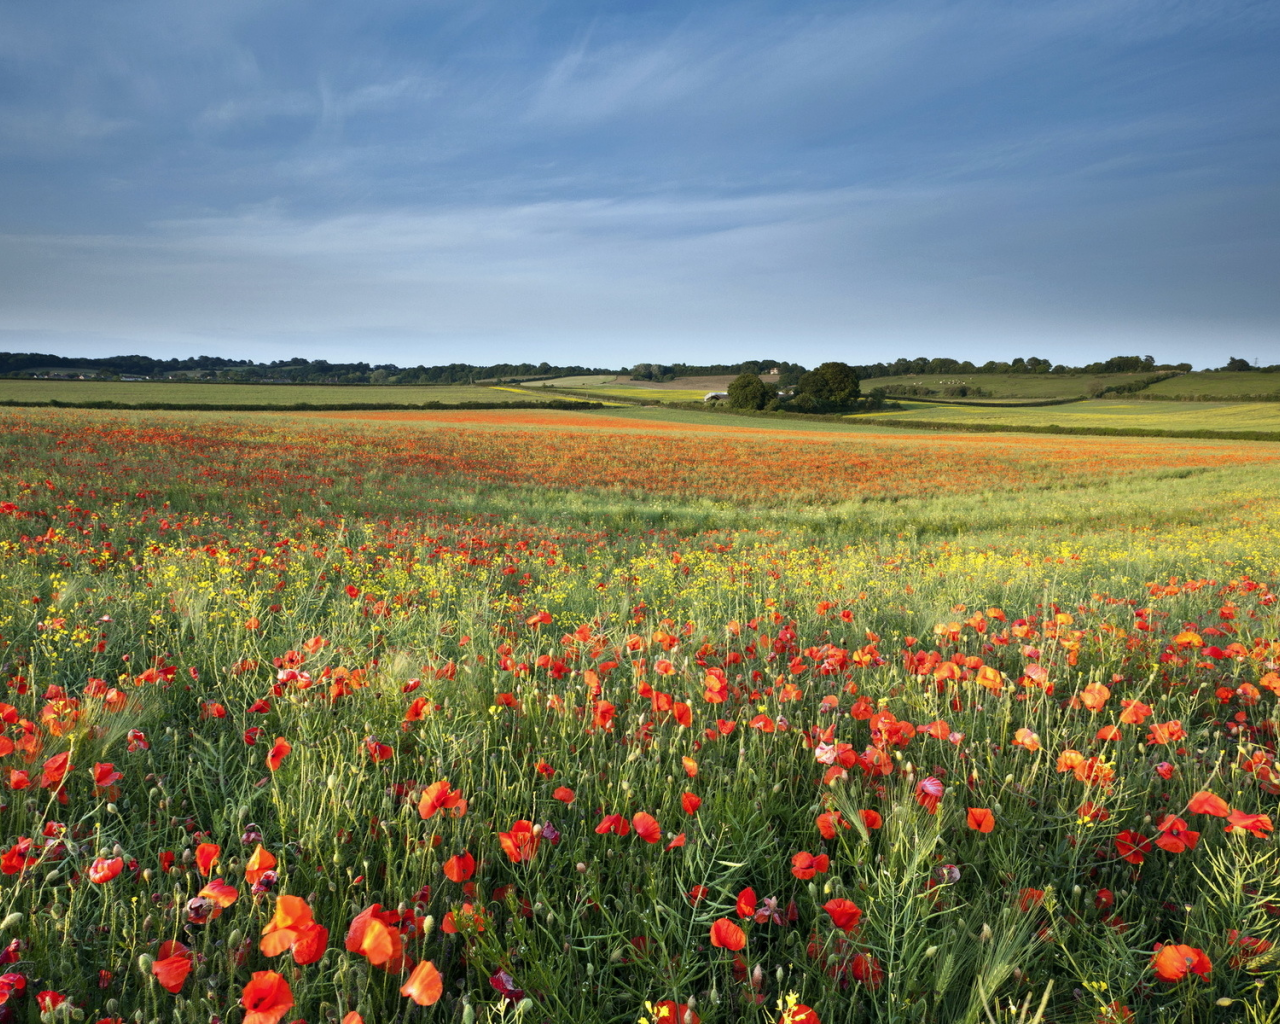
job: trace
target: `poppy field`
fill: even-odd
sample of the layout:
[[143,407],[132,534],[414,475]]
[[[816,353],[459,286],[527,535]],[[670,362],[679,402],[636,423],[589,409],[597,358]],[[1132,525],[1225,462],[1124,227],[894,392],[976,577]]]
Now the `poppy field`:
[[0,409],[0,1021],[372,1024],[391,1021],[765,1024],[1280,1021],[1277,702],[1280,698],[1280,446],[1264,443],[787,429],[542,410],[302,415]]

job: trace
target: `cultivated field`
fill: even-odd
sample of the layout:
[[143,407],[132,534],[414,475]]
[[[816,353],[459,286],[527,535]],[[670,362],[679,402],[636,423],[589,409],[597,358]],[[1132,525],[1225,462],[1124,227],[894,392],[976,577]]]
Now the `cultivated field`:
[[77,403],[110,402],[125,404],[155,403],[189,405],[393,404],[418,405],[425,403],[456,404],[470,402],[502,402],[553,399],[574,396],[525,394],[523,390],[459,385],[427,386],[205,384],[166,382],[92,382],[0,379],[0,402],[48,402]]
[[1263,396],[1280,399],[1280,373],[1238,372],[1197,372],[1188,374],[1151,386],[1147,391],[1152,394],[1191,398],[1229,398],[1241,396]]
[[860,384],[864,395],[876,387],[907,386],[923,386],[938,393],[934,397],[943,398],[946,388],[962,386],[981,389],[984,393],[983,398],[1037,400],[1085,397],[1104,387],[1128,384],[1153,375],[1149,373],[1117,373],[1113,374],[976,374],[920,375],[868,378]]
[[1280,863],[1272,830],[1280,782],[1274,762],[1280,681],[1279,444],[1165,439],[952,434],[650,410],[218,414],[0,409],[0,607],[4,842],[0,848],[1,1007],[11,1020],[282,1022],[501,1021],[670,1024],[1017,1021],[1012,1002],[1059,1024],[1267,1021],[1279,995]]
[[1268,431],[1280,433],[1280,406],[1267,403],[1245,403],[1155,402],[1130,399],[1102,399],[1056,406],[1021,408],[966,407],[962,404],[913,403],[908,399],[900,399],[903,409],[857,415],[858,422],[886,419],[966,425],[991,424],[1032,427],[1053,425],[1083,428],[1120,428],[1128,430],[1179,430]]

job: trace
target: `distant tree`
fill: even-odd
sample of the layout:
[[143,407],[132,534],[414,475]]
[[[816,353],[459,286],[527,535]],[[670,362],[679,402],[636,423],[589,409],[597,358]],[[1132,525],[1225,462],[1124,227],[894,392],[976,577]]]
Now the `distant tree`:
[[802,408],[817,412],[824,411],[839,411],[852,405],[860,395],[858,376],[850,366],[841,362],[825,362],[802,377],[797,388],[796,404]]
[[729,405],[733,408],[762,410],[776,395],[775,390],[764,383],[759,376],[753,373],[743,372],[728,386]]
[[1239,372],[1250,371],[1254,370],[1253,365],[1248,362],[1248,360],[1236,357],[1230,357],[1224,369],[1230,371]]

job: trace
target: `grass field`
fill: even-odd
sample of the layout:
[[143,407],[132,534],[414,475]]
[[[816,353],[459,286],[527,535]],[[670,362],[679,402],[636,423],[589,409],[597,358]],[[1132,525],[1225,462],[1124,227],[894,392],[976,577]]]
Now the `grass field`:
[[1069,427],[1168,430],[1251,430],[1280,432],[1280,408],[1261,403],[1174,403],[1103,399],[1058,406],[1007,409],[984,407],[966,407],[961,404],[927,404],[901,399],[902,410],[857,415],[857,422],[873,422],[877,419],[887,419],[966,424],[998,424],[1014,426],[1037,426],[1056,425]]
[[1152,375],[1144,373],[1123,373],[1094,375],[1016,374],[921,375],[895,377],[867,378],[861,385],[864,395],[877,387],[912,385],[927,387],[939,393],[931,397],[944,398],[942,392],[949,387],[960,385],[981,388],[990,398],[1031,400],[1085,397],[1098,388],[1133,382]]
[[110,401],[123,404],[156,403],[195,405],[266,405],[376,403],[415,405],[430,402],[453,404],[468,402],[501,402],[573,397],[552,395],[526,394],[521,390],[460,385],[423,387],[412,386],[197,384],[169,382],[96,382],[25,380],[0,380],[0,401],[81,403]]
[[573,1022],[577,1024],[1014,1024],[1027,1004],[1056,1024],[1263,1024],[1280,994],[1280,863],[1273,832],[1280,778],[1275,762],[1280,673],[1279,444],[1169,439],[918,433],[860,423],[751,419],[658,409],[260,413],[0,409],[0,932],[0,1011],[7,1020],[308,1022]]
[[[665,387],[651,387],[638,384],[632,385],[623,385],[619,384],[583,387],[580,392],[587,397],[602,399],[618,398],[632,400],[638,399],[658,403],[681,402],[702,402],[708,390]],[[571,397],[574,393],[574,389],[560,387],[561,397]],[[536,385],[526,385],[524,389],[537,393],[541,391]],[[547,387],[546,393],[550,393],[552,389]]]
[[1280,398],[1280,373],[1238,372],[1194,372],[1151,386],[1147,391],[1154,395],[1194,398],[1227,398],[1241,396],[1264,396]]

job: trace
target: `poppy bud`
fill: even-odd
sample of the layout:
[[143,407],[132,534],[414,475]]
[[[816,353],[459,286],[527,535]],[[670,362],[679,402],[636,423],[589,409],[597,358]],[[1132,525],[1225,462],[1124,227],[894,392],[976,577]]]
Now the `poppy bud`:
[[147,915],[142,924],[142,930],[144,934],[152,930],[154,926],[154,919],[152,915]]
[[751,975],[752,983],[752,987],[756,989],[760,989],[763,983],[763,973],[761,964],[757,964],[754,968]]
[[780,793],[782,789],[782,784],[783,783],[779,782],[774,784],[772,788],[772,793],[776,794]]
[[1014,780],[1014,775],[1011,773],[1007,774],[1004,781],[1005,785],[1011,785]]
[[776,981],[779,986],[782,984],[785,975],[783,969],[780,964],[776,970],[775,975]]
[[578,873],[584,873],[588,870],[586,864],[582,862],[578,862],[575,867]]
[[124,851],[122,847],[117,843],[113,848],[112,852],[112,856],[117,857],[124,857]]
[[1216,1000],[1216,1005],[1222,1007],[1230,1006],[1234,1001],[1232,998],[1223,996]]
[[594,974],[594,966],[592,963],[588,962],[586,966],[586,973],[588,977],[592,977]]
[[146,976],[150,976],[154,959],[151,955],[145,954],[138,955],[137,964],[139,972]]
[[433,915],[428,915],[423,919],[422,930],[422,934],[424,939],[429,936],[433,929],[435,924],[435,920]]
[[0,931],[7,931],[18,926],[24,919],[24,913],[15,911],[7,915],[0,924]]
[[475,1020],[475,1012],[470,1003],[464,1004],[462,1019],[462,1024],[474,1024]]
[[1082,888],[1077,884],[1073,886],[1072,893],[1073,897],[1079,897],[1082,892]]
[[938,947],[935,945],[927,948],[924,954],[927,958],[931,958],[937,953]]
[[233,929],[228,936],[228,946],[233,949],[239,946],[243,939],[243,933],[238,929]]
[[154,879],[154,871],[150,868],[146,868],[142,873],[143,880],[149,884]]
[[980,942],[985,943],[991,940],[992,936],[992,930],[988,924],[984,922],[979,938]]
[[116,804],[112,802],[110,802],[106,805],[106,809],[108,813],[113,815],[118,813],[118,808]]
[[533,1008],[534,1004],[532,998],[526,997],[517,1002],[514,1011],[515,1016],[520,1016]]

